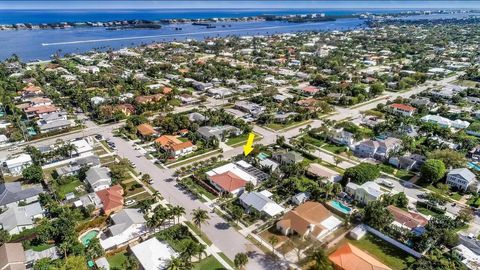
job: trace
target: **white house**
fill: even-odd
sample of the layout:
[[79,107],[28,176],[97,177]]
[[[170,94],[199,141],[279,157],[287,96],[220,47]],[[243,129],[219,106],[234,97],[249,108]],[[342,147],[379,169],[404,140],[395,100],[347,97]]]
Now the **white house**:
[[270,198],[273,194],[268,191],[264,190],[260,192],[251,192],[247,193],[247,192],[243,193],[239,198],[240,204],[248,210],[251,207],[271,217],[275,216],[283,212],[285,209]]
[[479,188],[476,178],[475,174],[470,171],[469,169],[465,168],[459,168],[451,170],[450,170],[447,175],[446,183],[450,186],[453,187],[460,189],[465,191],[471,187],[478,192]]
[[143,214],[139,212],[139,209],[128,208],[122,210],[117,213],[110,216],[113,224],[109,227],[105,237],[100,237],[100,244],[102,248],[106,250],[112,248],[122,246],[146,234],[149,230],[146,225],[146,221],[143,216]]
[[384,193],[378,184],[372,181],[368,181],[361,185],[358,185],[352,182],[348,183],[346,186],[346,192],[354,197],[354,199],[364,204],[366,204],[369,202],[378,200]]
[[408,117],[413,115],[416,109],[414,107],[404,104],[398,103],[394,103],[389,106],[392,112],[392,113],[403,116]]
[[427,115],[425,116],[424,116],[420,119],[421,121],[435,123],[445,128],[449,128],[464,129],[466,128],[471,124],[467,121],[463,121],[459,119],[457,119],[453,121],[449,119],[436,115]]
[[86,177],[85,179],[89,184],[93,191],[97,191],[109,188],[112,182],[109,173],[109,169],[104,167],[91,167],[86,173]]
[[172,258],[178,257],[178,255],[170,246],[165,243],[161,242],[154,237],[145,241],[130,248],[132,252],[138,260],[142,267],[142,269],[165,269],[169,260]]
[[4,164],[8,171],[13,175],[18,175],[22,173],[23,169],[33,164],[31,157],[27,154],[21,154],[17,156],[6,160]]

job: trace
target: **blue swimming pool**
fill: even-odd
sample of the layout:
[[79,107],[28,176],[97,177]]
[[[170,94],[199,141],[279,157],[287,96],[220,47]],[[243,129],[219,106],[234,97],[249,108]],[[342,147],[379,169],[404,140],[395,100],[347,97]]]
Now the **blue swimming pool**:
[[343,204],[343,203],[336,200],[331,200],[329,204],[336,209],[341,212],[345,214],[350,214],[352,210],[351,208]]
[[477,163],[472,162],[468,162],[467,166],[468,164],[468,168],[469,167],[478,171],[480,171],[480,165]]

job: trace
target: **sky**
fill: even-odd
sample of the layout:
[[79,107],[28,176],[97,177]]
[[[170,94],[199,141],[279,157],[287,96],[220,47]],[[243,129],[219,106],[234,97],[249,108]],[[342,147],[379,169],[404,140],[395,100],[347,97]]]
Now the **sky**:
[[480,9],[480,1],[423,1],[417,0],[379,1],[364,1],[360,0],[354,1],[342,1],[338,0],[322,1],[303,1],[299,0],[283,1],[251,1],[245,0],[229,1],[215,0],[193,1],[182,0],[164,1],[159,1],[125,0],[127,1],[107,0],[68,1],[56,0],[45,1],[37,0],[26,1],[18,0],[0,0],[0,10],[17,9],[117,9],[176,9],[187,8],[191,9],[206,8],[239,9],[253,8],[255,9],[278,8],[286,8],[290,9],[295,8],[303,9],[308,8],[354,9],[359,8],[412,8],[429,8],[433,9],[438,8],[446,9],[465,8]]

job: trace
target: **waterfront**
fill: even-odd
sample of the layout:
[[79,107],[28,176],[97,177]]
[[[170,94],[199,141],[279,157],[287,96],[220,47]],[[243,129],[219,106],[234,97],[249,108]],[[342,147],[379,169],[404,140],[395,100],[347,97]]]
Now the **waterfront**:
[[[222,37],[232,35],[268,35],[281,33],[305,31],[331,31],[335,30],[342,31],[366,26],[363,19],[352,18],[316,23],[292,23],[272,21],[223,23],[215,23],[216,28],[209,28],[187,24],[168,24],[157,30],[138,29],[114,31],[110,31],[103,28],[81,28],[38,30],[0,31],[0,59],[5,59],[16,53],[23,61],[48,60],[52,54],[59,53],[63,55],[67,53],[82,53],[94,49],[104,50],[135,46],[157,42],[164,42],[189,39],[202,39],[214,37]],[[174,30],[180,28],[183,30]]]

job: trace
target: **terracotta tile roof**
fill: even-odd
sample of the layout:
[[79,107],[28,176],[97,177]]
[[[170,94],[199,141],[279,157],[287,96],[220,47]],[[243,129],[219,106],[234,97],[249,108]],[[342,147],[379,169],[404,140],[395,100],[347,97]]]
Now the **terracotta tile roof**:
[[390,105],[391,108],[399,109],[401,110],[411,112],[409,111],[414,111],[417,110],[413,107],[405,104],[395,103]]
[[308,86],[302,89],[305,92],[313,94],[317,93],[320,90],[317,87],[313,86]]
[[161,93],[158,94],[150,95],[139,96],[135,97],[135,101],[140,104],[150,103],[159,101],[164,95]]
[[33,85],[29,85],[25,87],[22,90],[25,92],[32,92],[30,93],[42,92],[42,88],[38,86]]
[[225,191],[231,192],[245,186],[247,182],[235,174],[229,171],[224,173],[215,175],[214,176],[210,176],[210,180],[216,184],[220,187]]
[[150,136],[157,133],[153,128],[152,126],[146,123],[145,123],[138,126],[137,127],[137,131],[143,136]]
[[183,142],[179,140],[176,136],[168,135],[163,135],[155,140],[155,142],[159,144],[164,148],[170,149],[176,151],[188,148],[194,146],[192,142],[190,141]]
[[330,261],[335,265],[335,269],[342,270],[392,270],[390,268],[360,249],[349,243],[347,243],[340,247],[334,252],[329,256]]
[[124,200],[123,198],[123,194],[124,192],[121,186],[117,184],[117,185],[111,187],[103,190],[97,191],[96,193],[102,202],[104,212],[108,214],[109,212],[118,208],[123,207]]
[[168,94],[172,92],[174,90],[172,88],[168,87],[164,87],[163,90],[163,94]]
[[304,235],[309,229],[311,225],[315,226],[312,233],[318,235],[325,229],[320,223],[333,215],[329,210],[324,207],[321,203],[308,201],[285,214],[279,221],[279,225],[285,229],[289,228],[301,235]]
[[395,221],[411,229],[413,229],[417,227],[423,227],[427,225],[428,221],[428,219],[427,219],[421,215],[416,213],[406,211],[395,206],[391,205],[386,208],[390,211],[389,212],[394,216]]
[[59,110],[56,106],[52,105],[42,105],[44,106],[40,106],[30,107],[26,108],[25,111],[26,113],[30,113],[41,114],[46,113],[55,112]]
[[175,144],[170,146],[170,148],[174,150],[174,151],[178,151],[184,149],[189,148],[194,146],[192,142],[190,141],[185,141],[187,142],[183,142],[179,144]]
[[317,99],[313,98],[309,98],[305,99],[297,101],[297,104],[301,106],[309,107],[315,105],[318,101]]

